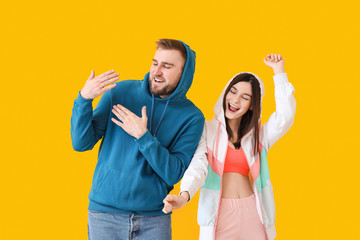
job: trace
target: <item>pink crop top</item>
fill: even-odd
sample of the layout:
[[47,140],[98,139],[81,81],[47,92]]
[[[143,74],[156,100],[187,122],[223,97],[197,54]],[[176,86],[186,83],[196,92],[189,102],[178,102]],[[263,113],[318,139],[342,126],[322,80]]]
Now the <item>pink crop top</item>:
[[249,167],[243,150],[242,149],[238,150],[228,146],[226,158],[225,159],[224,172],[230,172],[239,173],[243,175],[248,176],[249,174]]

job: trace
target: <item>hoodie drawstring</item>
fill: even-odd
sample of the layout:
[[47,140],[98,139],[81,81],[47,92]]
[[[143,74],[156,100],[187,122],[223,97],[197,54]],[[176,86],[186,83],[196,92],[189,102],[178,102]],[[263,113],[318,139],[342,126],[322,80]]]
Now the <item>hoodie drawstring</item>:
[[150,125],[150,133],[152,130],[152,120],[153,116],[154,104],[154,96],[152,93],[152,101],[151,110]]
[[[158,131],[163,118],[168,105],[170,99],[168,99],[165,106],[161,116],[158,124],[156,128],[154,134],[154,136],[155,138]],[[154,108],[155,101],[154,100],[154,96],[152,93],[152,104],[151,108],[150,125],[150,133],[152,129],[152,123]]]

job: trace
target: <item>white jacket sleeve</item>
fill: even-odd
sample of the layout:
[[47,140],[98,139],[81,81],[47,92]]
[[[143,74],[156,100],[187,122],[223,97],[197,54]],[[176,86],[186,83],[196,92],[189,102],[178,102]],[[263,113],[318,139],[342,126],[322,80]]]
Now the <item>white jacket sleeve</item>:
[[191,199],[205,182],[206,177],[208,172],[207,168],[208,166],[208,162],[206,154],[207,154],[206,137],[206,124],[205,124],[203,132],[197,148],[195,153],[191,161],[189,166],[185,172],[181,182],[180,188],[180,192],[188,191]]
[[288,82],[287,73],[281,73],[274,76],[275,90],[275,94],[276,110],[270,117],[268,121],[263,126],[264,142],[266,145],[267,150],[288,131],[293,124],[294,120],[296,105],[295,99],[293,95],[294,93],[294,88],[291,83]]

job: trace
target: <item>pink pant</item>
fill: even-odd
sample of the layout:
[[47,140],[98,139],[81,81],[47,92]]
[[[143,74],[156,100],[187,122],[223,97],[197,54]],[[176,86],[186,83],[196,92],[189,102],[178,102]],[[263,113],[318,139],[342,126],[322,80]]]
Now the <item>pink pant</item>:
[[215,239],[218,240],[266,240],[266,236],[265,229],[260,220],[256,208],[255,196],[254,194],[248,197],[239,199],[227,199],[223,198],[221,199]]

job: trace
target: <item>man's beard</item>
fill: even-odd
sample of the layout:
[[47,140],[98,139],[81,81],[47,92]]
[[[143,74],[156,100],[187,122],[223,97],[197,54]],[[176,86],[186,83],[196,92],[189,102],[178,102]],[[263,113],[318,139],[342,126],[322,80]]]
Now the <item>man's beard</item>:
[[160,88],[156,88],[151,80],[149,79],[150,88],[150,92],[155,95],[160,96],[169,95],[173,93],[177,86],[174,86],[166,85]]

